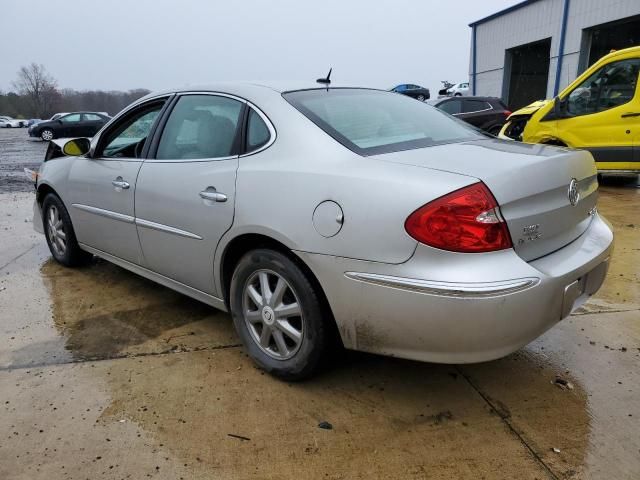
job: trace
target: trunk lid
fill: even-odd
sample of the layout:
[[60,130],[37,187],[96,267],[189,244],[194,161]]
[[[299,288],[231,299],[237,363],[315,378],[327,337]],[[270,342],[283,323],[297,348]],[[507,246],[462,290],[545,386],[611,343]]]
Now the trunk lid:
[[[473,177],[483,181],[492,192],[500,206],[500,210],[509,228],[515,251],[523,260],[530,261],[556,251],[576,239],[588,228],[594,213],[597,200],[597,171],[592,157],[588,152],[535,144],[525,144],[516,142],[489,139],[399,152],[377,156],[382,160],[440,170]],[[578,194],[578,200],[574,206],[569,198]]]

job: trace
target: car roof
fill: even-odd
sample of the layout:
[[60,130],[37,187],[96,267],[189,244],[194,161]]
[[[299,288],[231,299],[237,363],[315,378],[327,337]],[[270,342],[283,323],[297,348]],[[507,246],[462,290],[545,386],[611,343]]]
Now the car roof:
[[223,82],[200,85],[186,86],[153,92],[142,98],[141,100],[174,93],[195,92],[216,92],[225,93],[242,97],[251,97],[274,93],[280,94],[294,91],[309,90],[341,89],[345,88],[362,89],[368,89],[386,91],[386,89],[356,85],[332,84],[327,87],[315,82],[309,81],[280,81],[258,82],[244,82]]
[[436,103],[451,100],[471,100],[492,101],[501,101],[501,99],[497,97],[483,96],[466,96],[462,97],[458,96],[456,97],[445,97],[436,100]]

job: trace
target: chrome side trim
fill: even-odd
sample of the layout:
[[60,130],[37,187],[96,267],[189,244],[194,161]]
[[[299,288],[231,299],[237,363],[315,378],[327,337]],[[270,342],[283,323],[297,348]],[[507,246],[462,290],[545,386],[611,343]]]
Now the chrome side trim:
[[387,287],[394,288],[432,295],[440,296],[470,298],[500,296],[513,293],[533,287],[540,282],[540,278],[524,278],[497,282],[475,283],[460,283],[432,281],[359,272],[345,272],[346,277],[356,281]]
[[74,208],[101,216],[102,216],[127,223],[134,223],[134,217],[127,215],[91,206],[80,204],[71,204]]
[[227,309],[223,300],[214,296],[196,289],[135,264],[81,243],[80,247],[84,250],[117,265],[141,276],[158,283],[211,306],[218,309],[226,312]]
[[489,108],[481,109],[483,110],[478,110],[470,112],[462,112],[454,114],[451,115],[456,116],[463,114],[478,113],[494,110],[494,108],[489,102],[483,101],[489,105]]
[[135,218],[135,222],[138,226],[151,229],[168,233],[173,234],[184,237],[198,240],[202,240],[202,237],[196,234],[173,227],[139,218]]

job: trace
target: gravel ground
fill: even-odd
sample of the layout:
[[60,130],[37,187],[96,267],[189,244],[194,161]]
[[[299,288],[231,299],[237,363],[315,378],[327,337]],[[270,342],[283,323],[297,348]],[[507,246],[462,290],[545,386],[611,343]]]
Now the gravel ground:
[[25,176],[24,171],[25,167],[30,169],[37,170],[44,157],[47,147],[47,143],[40,140],[28,136],[27,129],[23,128],[4,128],[0,130],[0,193],[7,192],[12,192],[31,191],[33,187],[31,181]]

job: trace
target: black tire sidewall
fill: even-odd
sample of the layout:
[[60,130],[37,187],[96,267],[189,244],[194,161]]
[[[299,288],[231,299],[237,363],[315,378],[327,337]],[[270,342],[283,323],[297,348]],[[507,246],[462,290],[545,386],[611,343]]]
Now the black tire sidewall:
[[[64,265],[70,267],[79,265],[87,261],[92,256],[80,249],[75,234],[70,216],[61,199],[53,193],[48,193],[42,204],[42,222],[46,240],[50,251],[55,260]],[[47,216],[49,209],[53,204],[58,210],[63,223],[66,236],[66,247],[64,255],[58,255],[52,247],[48,231],[47,220]]]
[[[304,273],[291,259],[279,252],[268,249],[256,249],[245,254],[236,266],[231,282],[230,297],[230,308],[236,330],[249,356],[264,370],[278,377],[288,380],[301,380],[311,375],[318,367],[326,347],[327,333],[322,305],[312,284]],[[304,329],[302,345],[292,358],[285,360],[278,360],[269,356],[260,349],[249,332],[243,316],[243,293],[246,282],[253,273],[262,269],[269,269],[281,275],[294,290],[304,316]]]

